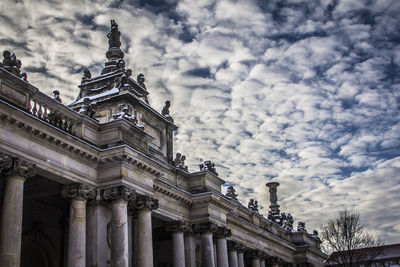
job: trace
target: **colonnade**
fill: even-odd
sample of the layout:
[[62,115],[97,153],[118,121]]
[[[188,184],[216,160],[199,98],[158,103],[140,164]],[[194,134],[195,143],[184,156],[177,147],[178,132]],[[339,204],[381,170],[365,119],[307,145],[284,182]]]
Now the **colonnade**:
[[[89,233],[87,233],[87,202],[99,202],[103,205],[111,205],[111,222],[109,243],[111,250],[112,267],[130,267],[132,261],[129,251],[134,247],[136,267],[148,267],[153,265],[152,211],[158,208],[158,201],[150,196],[142,195],[137,196],[133,190],[123,185],[116,186],[99,191],[90,186],[80,183],[75,183],[63,187],[61,195],[70,201],[70,207],[67,262],[67,267],[79,267],[92,266],[92,263],[105,262],[105,253],[97,253],[103,260],[91,255],[87,261],[87,239],[90,243],[89,247],[97,245],[107,239],[102,233],[95,233],[96,229],[105,227],[89,227]],[[202,266],[213,267],[244,267],[244,253],[246,249],[244,245],[226,238],[231,237],[231,230],[209,222],[192,225],[182,222],[175,222],[166,224],[166,231],[171,232],[173,251],[173,267],[196,267],[196,235],[201,237],[201,258]],[[24,180],[36,175],[35,165],[0,153],[0,173],[6,180],[4,191],[3,210],[0,237],[0,266],[20,267],[21,242]],[[266,254],[257,250],[247,251],[252,259],[252,267],[265,267]],[[135,244],[130,243],[128,230],[131,223],[129,213],[133,209],[135,214]]]

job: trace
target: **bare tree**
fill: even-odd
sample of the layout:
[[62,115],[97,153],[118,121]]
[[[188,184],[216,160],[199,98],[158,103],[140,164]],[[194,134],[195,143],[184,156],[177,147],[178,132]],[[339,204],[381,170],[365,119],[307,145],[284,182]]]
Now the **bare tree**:
[[[322,227],[322,232],[321,234],[323,242],[323,246],[326,252],[331,253],[327,263],[330,265],[338,265],[347,267],[347,266],[351,267],[362,262],[365,263],[369,263],[383,252],[378,246],[383,244],[380,240],[376,240],[373,236],[364,231],[364,226],[360,221],[360,216],[358,212],[353,212],[346,210],[339,211],[339,217],[328,221],[327,224]],[[369,249],[360,249],[369,247]]]

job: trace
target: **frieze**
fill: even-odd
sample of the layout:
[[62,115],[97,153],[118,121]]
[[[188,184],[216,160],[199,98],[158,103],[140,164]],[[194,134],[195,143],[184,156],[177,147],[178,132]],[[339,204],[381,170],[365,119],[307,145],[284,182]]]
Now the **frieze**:
[[64,186],[61,193],[63,198],[72,199],[79,197],[83,198],[86,200],[92,200],[96,198],[97,194],[97,190],[90,186],[82,183],[74,183],[76,184],[72,184]]
[[138,210],[148,209],[150,210],[154,210],[158,208],[158,199],[154,199],[153,197],[145,195],[139,195],[141,196],[137,196],[134,207]]
[[111,202],[119,200],[123,200],[127,202],[129,202],[135,200],[135,191],[123,185],[119,185],[111,188],[105,189],[101,191],[101,199],[105,202]]

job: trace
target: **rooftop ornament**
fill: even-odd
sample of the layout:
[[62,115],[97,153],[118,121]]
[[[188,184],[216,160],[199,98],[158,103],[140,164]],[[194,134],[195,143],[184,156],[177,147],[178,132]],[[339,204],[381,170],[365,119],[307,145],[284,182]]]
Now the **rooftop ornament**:
[[204,160],[204,164],[201,164],[199,165],[200,171],[207,171],[205,170],[209,171],[214,174],[218,176],[218,173],[216,171],[214,163],[213,163],[209,160],[205,161]]
[[266,185],[269,189],[270,197],[270,204],[268,214],[268,219],[269,219],[275,222],[280,223],[281,221],[281,217],[280,213],[279,206],[277,203],[277,188],[279,185],[279,183],[277,182],[271,182],[266,184]]
[[173,120],[171,116],[170,115],[169,109],[171,105],[170,101],[168,99],[165,103],[165,105],[162,110],[162,115],[169,121],[173,122]]
[[21,73],[21,68],[22,64],[20,60],[16,58],[16,55],[7,50],[6,49],[3,53],[3,61],[4,62],[0,63],[0,67],[2,67],[13,74],[17,76],[25,81],[27,81],[27,74],[24,72]]
[[253,199],[250,199],[249,203],[248,204],[248,208],[252,211],[256,212],[260,211],[258,209],[258,201]]
[[233,186],[229,186],[227,189],[227,191],[225,195],[230,198],[235,199],[233,200],[238,200],[237,197],[239,195],[237,195],[235,190]]
[[175,167],[185,171],[188,172],[188,167],[186,166],[185,165],[186,156],[181,154],[182,153],[176,153],[176,157],[174,161],[173,162],[173,163]]

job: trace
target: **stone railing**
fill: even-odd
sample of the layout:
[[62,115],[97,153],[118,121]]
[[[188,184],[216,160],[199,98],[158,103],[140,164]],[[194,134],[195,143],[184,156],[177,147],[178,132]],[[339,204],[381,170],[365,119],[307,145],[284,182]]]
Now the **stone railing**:
[[35,117],[48,123],[62,130],[75,135],[75,127],[77,122],[82,119],[80,115],[66,106],[43,93],[38,89],[27,82],[21,79],[2,68],[0,68],[0,97],[12,105],[22,109]]
[[34,116],[44,121],[45,121],[58,128],[72,134],[75,134],[75,125],[80,116],[74,111],[62,104],[39,91],[38,91],[30,97],[30,103],[29,101],[28,111]]

